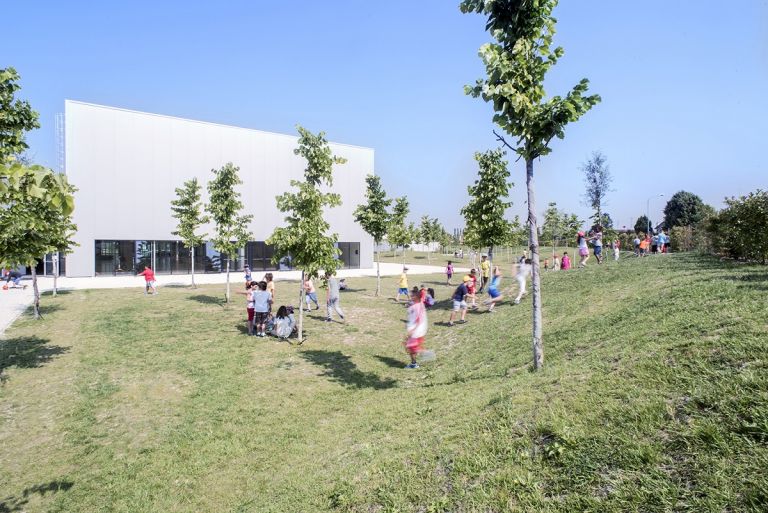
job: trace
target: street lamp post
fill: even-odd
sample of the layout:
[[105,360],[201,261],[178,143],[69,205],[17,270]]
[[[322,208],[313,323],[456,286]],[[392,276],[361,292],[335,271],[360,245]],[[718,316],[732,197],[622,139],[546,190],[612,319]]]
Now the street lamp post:
[[[652,196],[647,199],[646,217],[648,224],[648,229],[647,234],[650,235],[651,231],[651,221],[649,215],[649,210],[650,200],[654,198],[656,196]],[[665,195],[663,194],[659,194],[658,197],[662,197]]]

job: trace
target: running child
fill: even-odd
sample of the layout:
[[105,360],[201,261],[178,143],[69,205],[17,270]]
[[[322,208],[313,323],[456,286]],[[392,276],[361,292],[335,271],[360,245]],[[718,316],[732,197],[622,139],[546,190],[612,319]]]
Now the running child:
[[530,274],[531,270],[531,259],[526,259],[524,263],[517,265],[516,273],[514,278],[518,281],[519,290],[518,294],[514,301],[515,304],[519,304],[523,296],[526,295],[526,284],[527,278]]
[[448,261],[447,264],[445,272],[446,272],[447,280],[447,285],[451,286],[451,279],[453,275],[454,271],[453,264],[452,266],[452,261]]
[[503,300],[504,297],[500,290],[500,286],[502,275],[499,266],[494,266],[493,275],[490,282],[488,290],[489,298],[483,303],[488,306],[488,312],[492,313],[496,304]]
[[407,331],[404,343],[406,349],[410,356],[411,362],[405,367],[408,369],[414,369],[419,368],[416,358],[423,350],[424,338],[428,329],[428,325],[426,309],[424,304],[420,299],[421,294],[418,288],[414,287],[411,292],[411,304],[408,308],[408,312]]
[[577,244],[580,258],[579,265],[580,268],[586,266],[586,263],[589,258],[589,251],[586,238],[583,231],[579,231],[577,235]]
[[470,277],[465,275],[463,278],[463,282],[459,285],[452,296],[453,308],[450,314],[449,321],[449,326],[453,326],[454,324],[453,320],[457,312],[461,311],[459,323],[464,323],[466,322],[465,318],[467,310],[466,298],[468,294],[467,282],[472,281]]
[[142,272],[138,273],[137,276],[144,276],[145,280],[145,295],[151,290],[153,295],[157,295],[157,291],[154,271],[153,271],[149,265],[147,265]]
[[406,297],[406,301],[410,300],[409,299],[408,281],[407,274],[408,268],[404,267],[402,272],[400,276],[398,289],[397,294],[395,300],[400,304],[400,296],[403,295]]
[[327,296],[326,303],[327,311],[326,322],[331,322],[332,320],[331,314],[332,310],[336,312],[343,322],[345,318],[340,306],[340,293],[339,282],[335,276],[335,272],[327,271],[325,275],[327,284]]

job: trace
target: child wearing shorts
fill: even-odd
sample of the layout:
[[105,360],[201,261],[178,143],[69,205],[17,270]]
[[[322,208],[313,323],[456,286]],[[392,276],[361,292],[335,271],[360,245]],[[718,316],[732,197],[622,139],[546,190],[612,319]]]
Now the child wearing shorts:
[[500,290],[500,286],[502,275],[500,268],[498,266],[494,266],[493,274],[488,290],[489,298],[483,303],[488,306],[488,312],[492,313],[496,304],[501,301],[504,297]]
[[395,300],[400,304],[400,296],[403,295],[405,296],[407,301],[409,298],[408,281],[407,274],[408,268],[404,267],[401,275],[400,275],[398,291]]
[[262,337],[266,337],[266,324],[272,304],[272,295],[267,290],[267,282],[261,280],[257,285],[253,294],[254,312],[254,324],[256,328],[256,336]]
[[427,332],[428,324],[426,310],[424,303],[420,299],[420,290],[415,286],[411,292],[411,304],[408,308],[408,312],[407,331],[404,343],[406,349],[410,357],[411,362],[405,367],[408,369],[414,369],[419,368],[416,358],[423,350],[423,346],[424,338]]
[[447,263],[446,270],[447,282],[446,284],[450,286],[451,285],[451,281],[453,274],[454,270],[453,268],[452,261],[448,261]]
[[449,326],[453,326],[454,324],[453,320],[457,312],[461,311],[459,323],[464,323],[466,322],[465,318],[467,310],[466,298],[468,293],[467,283],[471,281],[470,275],[464,275],[462,284],[459,285],[452,296],[453,308],[450,314],[449,321]]

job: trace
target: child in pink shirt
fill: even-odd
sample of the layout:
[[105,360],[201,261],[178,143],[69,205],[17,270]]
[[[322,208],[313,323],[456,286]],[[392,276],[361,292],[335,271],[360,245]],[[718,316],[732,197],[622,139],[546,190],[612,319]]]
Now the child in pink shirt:
[[571,262],[567,252],[564,252],[561,261],[561,269],[563,270],[567,270],[571,268]]

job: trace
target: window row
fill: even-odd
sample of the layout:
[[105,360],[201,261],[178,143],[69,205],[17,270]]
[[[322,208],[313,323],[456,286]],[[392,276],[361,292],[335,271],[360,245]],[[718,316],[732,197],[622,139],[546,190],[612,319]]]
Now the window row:
[[[158,274],[189,274],[192,268],[192,251],[179,241],[113,240],[95,240],[95,275],[111,275],[134,274],[140,272],[149,264]],[[263,241],[250,241],[230,259],[230,271],[241,271],[247,263],[253,271],[292,270],[290,257],[285,257],[277,264],[272,263],[274,248]],[[227,255],[221,254],[213,248],[212,243],[207,242],[194,248],[194,267],[196,273],[218,273],[226,271]],[[341,252],[340,259],[343,263],[343,268],[360,268],[360,244],[356,242],[339,242],[338,246]]]

